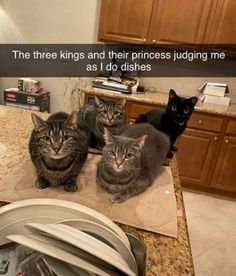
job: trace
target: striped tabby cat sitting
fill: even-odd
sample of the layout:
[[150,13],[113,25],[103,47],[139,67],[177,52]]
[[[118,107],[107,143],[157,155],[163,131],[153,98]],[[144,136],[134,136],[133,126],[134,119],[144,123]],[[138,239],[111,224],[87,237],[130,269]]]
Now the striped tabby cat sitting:
[[95,100],[90,102],[82,107],[79,112],[78,118],[78,124],[81,125],[86,132],[89,138],[90,142],[90,147],[95,148],[101,150],[105,144],[103,136],[104,132],[104,127],[108,128],[112,133],[115,133],[117,129],[121,126],[125,124],[126,120],[125,111],[125,106],[126,100],[121,100],[117,102],[116,101],[106,100],[101,99],[95,95]]
[[37,176],[37,180],[36,184],[37,188],[42,189],[51,186],[58,186],[63,185],[65,190],[69,192],[73,192],[77,191],[76,179],[86,160],[88,151],[88,138],[85,132],[78,127],[77,120],[78,116],[75,111],[69,115],[63,112],[59,112],[52,115],[45,121],[32,112],[32,120],[34,125],[34,129],[32,132],[29,144],[29,150],[32,161],[36,169]]

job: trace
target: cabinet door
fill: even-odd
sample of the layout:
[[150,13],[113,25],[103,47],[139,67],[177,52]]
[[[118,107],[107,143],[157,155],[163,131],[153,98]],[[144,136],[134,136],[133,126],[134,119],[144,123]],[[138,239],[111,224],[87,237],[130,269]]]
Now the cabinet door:
[[196,1],[188,0],[180,0],[176,1],[170,0],[154,0],[154,3],[152,17],[150,31],[150,35],[149,39],[150,43],[174,43],[178,44],[180,43],[193,44],[202,43],[204,35],[207,25],[211,8],[213,4],[214,0],[200,0]]
[[102,0],[100,19],[99,36],[99,40],[104,40],[124,42],[131,43],[146,43],[147,39],[150,22],[151,14],[152,10],[153,0]]
[[177,146],[178,149],[177,154],[177,159],[180,176],[181,180],[186,187],[188,183],[189,184],[204,186],[209,186],[211,177],[213,172],[214,155],[216,151],[218,144],[218,136],[219,135],[203,131],[193,130],[187,129],[182,135],[180,140]]
[[215,16],[213,22],[209,40],[208,43],[217,44],[236,44],[236,1],[234,0],[220,0],[216,10]]
[[213,187],[221,189],[226,190],[236,191],[236,137],[234,137],[226,136],[224,140],[215,170],[213,179],[212,184]]

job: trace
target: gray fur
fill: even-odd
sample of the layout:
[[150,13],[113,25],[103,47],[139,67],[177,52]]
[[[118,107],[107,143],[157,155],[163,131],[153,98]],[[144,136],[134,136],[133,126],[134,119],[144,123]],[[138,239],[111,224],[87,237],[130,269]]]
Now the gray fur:
[[104,138],[105,138],[106,145],[103,150],[103,155],[97,170],[97,183],[109,193],[114,194],[111,199],[112,202],[120,203],[125,201],[130,198],[143,192],[152,184],[166,159],[170,146],[170,138],[165,134],[157,130],[148,123],[143,123],[141,124],[121,127],[117,134],[118,135],[113,135],[107,130],[105,130]]
[[80,109],[78,118],[78,123],[86,132],[90,139],[90,147],[95,148],[102,149],[105,144],[103,136],[104,132],[104,127],[106,127],[114,133],[116,132],[117,128],[125,124],[126,119],[125,114],[125,99],[117,102],[108,100],[103,100],[95,96],[95,100],[90,102],[84,106]]
[[86,160],[88,151],[88,138],[85,132],[77,127],[77,112],[73,111],[71,115],[61,112],[56,113],[50,116],[47,121],[42,120],[41,118],[34,114],[32,114],[32,120],[34,124],[34,129],[32,132],[29,144],[29,150],[32,161],[36,169],[37,177],[37,181],[36,186],[41,189],[50,185],[55,186],[63,185],[65,190],[68,191],[73,192],[77,190],[76,181],[78,175],[81,170],[83,165]]

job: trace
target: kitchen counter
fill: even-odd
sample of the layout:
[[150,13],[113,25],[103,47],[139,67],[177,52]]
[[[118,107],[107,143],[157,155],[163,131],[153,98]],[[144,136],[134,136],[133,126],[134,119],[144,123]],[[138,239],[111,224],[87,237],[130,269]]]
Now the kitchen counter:
[[[170,164],[173,173],[175,192],[177,204],[178,235],[177,239],[158,234],[136,229],[125,225],[120,226],[125,230],[134,233],[143,239],[147,247],[148,260],[147,261],[147,276],[151,275],[156,276],[166,275],[175,276],[194,275],[194,271],[190,245],[186,221],[186,217],[184,207],[181,187],[175,158]],[[28,156],[28,143],[30,134],[33,126],[31,120],[30,111],[2,106],[0,106],[0,156],[1,160],[0,165],[0,180],[17,165],[25,160]],[[46,119],[48,115],[41,113],[40,116]]]
[[[84,93],[95,94],[99,96],[104,96],[116,98],[125,98],[131,101],[136,102],[149,104],[153,104],[157,105],[164,106],[167,104],[168,100],[168,93],[156,92],[146,92],[140,93],[126,94],[118,92],[114,92],[110,90],[100,89],[89,87],[82,89],[83,94]],[[223,115],[231,117],[236,117],[236,104],[230,104],[229,108],[225,111],[224,111],[220,108],[211,109],[203,108],[203,104],[199,100],[195,107],[195,111],[202,112],[219,115]]]

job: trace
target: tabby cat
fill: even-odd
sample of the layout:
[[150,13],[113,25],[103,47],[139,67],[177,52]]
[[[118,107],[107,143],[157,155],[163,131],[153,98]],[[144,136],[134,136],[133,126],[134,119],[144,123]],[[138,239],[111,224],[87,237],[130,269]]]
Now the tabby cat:
[[167,156],[167,154],[170,148],[170,141],[167,135],[157,130],[149,124],[145,123],[138,125],[122,126],[116,135],[112,135],[105,127],[104,136],[106,144],[103,150],[103,154],[97,170],[97,183],[109,193],[114,194],[111,199],[111,202],[116,203],[120,203],[125,201],[130,198],[143,192],[152,184]]
[[126,100],[121,100],[117,102],[113,101],[100,99],[99,97],[95,96],[95,100],[87,104],[80,109],[79,113],[79,117],[78,124],[85,130],[87,134],[90,138],[90,147],[99,149],[101,150],[105,144],[103,136],[104,132],[104,127],[107,127],[114,134],[119,127],[125,124],[126,120],[125,113],[125,106]]
[[174,151],[178,150],[174,145],[178,137],[182,134],[185,129],[187,125],[187,121],[189,120],[192,113],[194,109],[195,104],[197,103],[198,99],[197,97],[186,98],[178,96],[175,91],[171,89],[169,93],[169,100],[167,106],[165,110],[159,109],[152,110],[144,114],[142,114],[136,119],[135,124],[140,123],[147,122],[154,126],[157,129],[164,132],[170,137],[171,143],[171,148],[168,154],[168,158],[172,158]]
[[34,129],[32,132],[29,144],[29,150],[32,161],[36,169],[37,177],[36,188],[43,189],[50,185],[55,186],[63,185],[65,190],[69,192],[74,192],[77,190],[76,179],[87,157],[88,147],[88,138],[85,132],[78,128],[77,119],[78,115],[76,110],[69,115],[63,112],[59,112],[52,115],[45,121],[32,112],[32,120],[34,125]]

